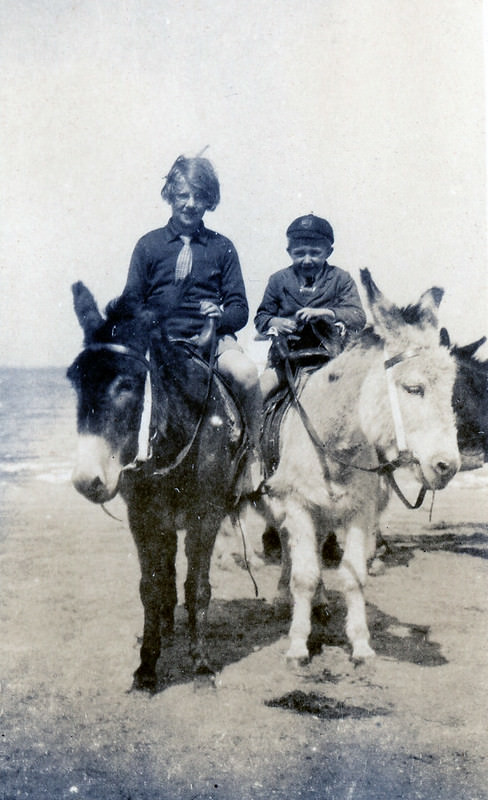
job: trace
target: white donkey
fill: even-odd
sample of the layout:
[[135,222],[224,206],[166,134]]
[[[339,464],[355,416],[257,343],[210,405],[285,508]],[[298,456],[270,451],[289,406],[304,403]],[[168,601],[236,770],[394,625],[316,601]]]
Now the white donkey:
[[361,270],[361,279],[366,289],[374,323],[374,331],[364,333],[357,342],[332,361],[312,374],[286,413],[281,430],[279,466],[268,482],[267,514],[278,529],[291,564],[290,586],[293,604],[287,660],[292,666],[308,660],[307,640],[311,630],[311,604],[321,578],[320,556],[324,538],[332,529],[339,534],[343,552],[340,568],[347,604],[346,631],[355,661],[375,655],[370,645],[363,592],[367,574],[367,559],[373,555],[379,515],[387,504],[390,483],[397,490],[392,471],[399,465],[411,468],[421,486],[420,503],[426,490],[443,489],[460,467],[454,415],[451,402],[456,366],[446,347],[440,347],[436,313],[444,291],[434,288],[424,293],[417,304],[401,310],[385,298],[374,283],[368,270]]

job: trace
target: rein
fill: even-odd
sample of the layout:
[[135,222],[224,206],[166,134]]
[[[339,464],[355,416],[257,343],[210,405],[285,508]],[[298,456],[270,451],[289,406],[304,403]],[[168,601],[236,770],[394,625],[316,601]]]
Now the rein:
[[210,397],[215,369],[216,353],[216,341],[215,324],[211,326],[210,341],[210,354],[208,364],[208,380],[203,407],[200,415],[189,440],[170,465],[152,471],[151,475],[163,476],[168,474],[179,466],[184,460],[193,446],[200,430],[208,405]]
[[[395,480],[394,472],[397,468],[413,464],[415,461],[407,451],[404,428],[395,384],[389,371],[393,366],[417,355],[417,350],[408,350],[389,358],[385,349],[385,356],[384,367],[386,371],[389,396],[392,412],[399,455],[396,459],[387,461],[381,459],[378,452],[380,463],[374,467],[366,467],[341,461],[336,455],[330,453],[329,457],[344,467],[351,467],[366,472],[375,473],[384,476],[394,491],[407,508],[412,510],[420,508],[424,500],[427,489],[422,485],[415,502],[411,503],[405,496]],[[326,446],[319,436],[310,418],[299,399],[289,358],[285,357],[284,361],[286,378],[291,392],[293,403],[308,434],[318,454],[325,479],[329,484],[331,480],[330,470],[327,461]]]

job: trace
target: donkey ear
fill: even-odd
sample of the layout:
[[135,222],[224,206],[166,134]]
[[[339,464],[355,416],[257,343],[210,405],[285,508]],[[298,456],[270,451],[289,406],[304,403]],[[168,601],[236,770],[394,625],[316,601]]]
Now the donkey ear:
[[478,340],[469,344],[462,346],[453,348],[456,354],[470,358],[473,357],[477,350],[487,341],[487,337],[483,336]]
[[369,303],[374,303],[379,296],[381,296],[381,292],[373,280],[371,274],[370,270],[367,268],[361,268],[360,271],[360,275],[361,281],[367,293]]
[[439,337],[439,341],[440,345],[449,349],[451,345],[449,333],[445,327],[440,328]]
[[422,322],[431,326],[437,329],[438,323],[438,317],[437,310],[442,300],[444,293],[444,289],[437,287],[433,287],[422,294],[417,304]]
[[93,333],[103,322],[103,318],[99,311],[95,300],[92,294],[82,282],[78,281],[72,285],[72,289],[74,304],[74,308],[76,315],[85,335],[85,341],[89,341]]
[[360,270],[360,274],[361,280],[366,292],[374,322],[378,327],[381,334],[396,328],[403,323],[400,309],[383,295],[373,280],[369,269],[365,268]]

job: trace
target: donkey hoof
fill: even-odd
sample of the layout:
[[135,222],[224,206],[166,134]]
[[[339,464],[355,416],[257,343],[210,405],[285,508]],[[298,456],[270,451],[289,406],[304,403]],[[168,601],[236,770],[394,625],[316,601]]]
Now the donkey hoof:
[[286,657],[286,664],[287,668],[290,672],[294,672],[307,666],[310,662],[310,656],[309,655],[301,657]]
[[215,672],[211,667],[207,659],[203,658],[195,659],[193,674],[193,683],[195,691],[207,688],[215,688],[216,684],[216,676]]
[[195,692],[199,692],[208,689],[216,689],[216,675],[213,673],[206,673],[202,674],[195,674],[193,680],[193,688]]
[[370,565],[368,569],[368,574],[374,577],[383,575],[386,571],[386,566],[384,562],[379,558],[375,558]]
[[353,649],[352,656],[352,660],[355,664],[359,664],[363,663],[368,660],[375,657],[376,653],[370,646],[367,640],[362,640],[355,643]]
[[210,665],[209,661],[204,657],[198,656],[200,657],[194,657],[193,671],[194,677],[198,677],[215,676],[215,672]]
[[286,662],[288,669],[293,670],[305,666],[310,662],[310,656],[307,645],[301,642],[290,646],[290,647],[286,655]]
[[132,685],[130,691],[142,691],[151,694],[155,694],[157,690],[157,679],[155,671],[141,665],[134,673]]

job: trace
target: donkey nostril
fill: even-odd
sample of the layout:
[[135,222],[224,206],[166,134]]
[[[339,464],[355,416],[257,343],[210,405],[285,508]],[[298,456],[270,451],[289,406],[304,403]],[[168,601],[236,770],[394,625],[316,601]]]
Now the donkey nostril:
[[105,486],[102,480],[99,476],[95,476],[90,483],[87,490],[87,496],[93,501],[97,502],[102,501],[105,497]]
[[435,458],[433,462],[433,467],[435,472],[441,480],[448,480],[456,473],[458,466],[455,460],[447,456],[443,456]]
[[79,492],[92,501],[97,502],[104,498],[105,488],[102,479],[98,476],[92,478],[87,477],[82,477],[73,480],[75,487]]

